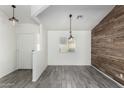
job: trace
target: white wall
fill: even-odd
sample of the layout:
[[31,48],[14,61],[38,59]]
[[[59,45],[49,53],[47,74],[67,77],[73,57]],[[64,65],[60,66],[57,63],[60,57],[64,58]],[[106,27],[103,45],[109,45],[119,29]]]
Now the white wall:
[[68,37],[69,33],[68,31],[48,31],[48,65],[90,65],[91,63],[91,31],[73,31],[73,35],[76,39],[76,52],[74,53],[59,53],[59,41],[60,37],[64,37],[62,36]]
[[42,30],[40,35],[41,39],[41,43],[40,41],[41,47],[41,55],[42,61],[42,65],[41,69],[43,69],[42,71],[43,73],[43,70],[47,67],[48,63],[48,56],[47,52],[48,50],[47,43],[48,41],[47,36],[47,32],[45,28],[44,29],[42,25]]
[[24,23],[26,24],[20,24],[16,25],[16,29],[15,27],[16,32],[16,36],[20,34],[32,34],[34,37],[34,50],[36,50],[37,37],[37,33],[39,33],[39,25],[28,23]]
[[40,43],[39,41],[40,45],[40,51],[35,51],[33,54],[33,80],[31,81],[35,81],[38,80],[38,79],[41,75],[47,66],[47,32],[42,26],[41,24],[40,26],[40,34],[39,32],[40,38]]
[[16,33],[38,33],[39,29],[39,26],[35,24],[27,23],[23,23],[25,24],[17,24],[16,27]]
[[[33,34],[34,36],[34,50],[35,50],[32,54],[32,63],[33,61],[32,66],[33,64],[32,69],[33,67],[32,72],[32,81],[36,81],[40,76],[47,66],[47,31],[45,31],[45,30],[42,26],[41,24],[41,26],[33,24],[20,24],[16,26],[16,33],[17,35],[22,34]],[[37,44],[40,44],[40,50],[37,49]],[[18,63],[17,66],[17,67],[21,67],[18,65],[20,63],[16,62]]]
[[15,32],[13,27],[8,20],[8,18],[1,10],[0,13],[0,78],[10,73],[11,72],[13,72],[16,68],[16,45],[15,36]]
[[[18,45],[18,40],[19,36],[23,35],[21,36],[25,35],[29,35],[33,36],[33,50],[36,50],[37,45],[36,47],[37,43],[37,37],[36,37],[39,32],[39,26],[35,24],[25,23],[27,24],[20,24],[16,25],[16,33],[17,43]],[[32,63],[30,61],[30,65],[27,61],[27,63],[23,63],[20,59],[19,61],[19,57],[18,48],[17,51],[17,69],[24,69],[25,67],[25,69],[29,68],[33,68],[31,67]]]

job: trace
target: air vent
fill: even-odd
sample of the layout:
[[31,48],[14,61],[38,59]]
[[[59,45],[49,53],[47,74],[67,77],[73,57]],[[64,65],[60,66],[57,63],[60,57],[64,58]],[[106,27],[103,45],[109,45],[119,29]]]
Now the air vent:
[[78,15],[77,18],[78,20],[83,18],[83,15]]

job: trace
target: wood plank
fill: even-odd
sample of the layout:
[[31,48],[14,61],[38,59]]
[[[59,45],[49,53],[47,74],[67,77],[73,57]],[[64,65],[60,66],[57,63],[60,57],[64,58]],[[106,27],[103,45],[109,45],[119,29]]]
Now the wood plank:
[[100,70],[112,77],[112,78],[116,80],[122,84],[124,84],[124,6],[122,5],[118,6],[115,6],[115,8],[99,23],[92,31],[92,64]]
[[32,74],[31,70],[18,70],[0,79],[0,87],[9,88],[118,88],[119,86],[111,80],[106,77],[100,73],[91,66],[48,66],[41,76],[38,81],[34,82],[31,81],[31,78]]

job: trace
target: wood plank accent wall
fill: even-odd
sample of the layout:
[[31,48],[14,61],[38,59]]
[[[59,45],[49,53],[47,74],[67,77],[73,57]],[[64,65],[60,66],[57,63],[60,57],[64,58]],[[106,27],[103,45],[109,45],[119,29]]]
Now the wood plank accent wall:
[[120,5],[122,6],[115,6],[111,12],[92,30],[92,65],[94,66],[114,79],[124,85],[124,5]]

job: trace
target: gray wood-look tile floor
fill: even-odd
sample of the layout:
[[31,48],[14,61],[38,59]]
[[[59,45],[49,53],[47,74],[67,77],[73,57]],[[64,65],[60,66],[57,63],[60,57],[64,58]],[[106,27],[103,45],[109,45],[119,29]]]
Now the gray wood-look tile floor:
[[37,82],[32,82],[32,75],[31,70],[18,70],[0,79],[0,87],[9,88],[119,88],[119,86],[111,80],[100,73],[91,66],[48,66],[41,76]]

